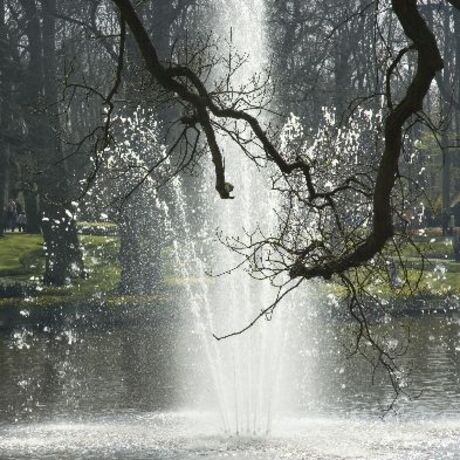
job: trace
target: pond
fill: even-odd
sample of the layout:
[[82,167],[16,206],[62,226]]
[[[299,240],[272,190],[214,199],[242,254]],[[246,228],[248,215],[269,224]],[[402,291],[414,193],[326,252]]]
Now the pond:
[[436,315],[400,320],[398,326],[410,325],[412,333],[411,346],[403,358],[403,366],[408,374],[408,397],[403,395],[398,399],[395,411],[385,412],[385,405],[393,396],[383,375],[372,386],[370,366],[358,358],[346,358],[342,340],[351,326],[312,315],[308,335],[304,333],[288,353],[297,355],[284,370],[292,384],[289,395],[282,394],[269,434],[224,433],[218,416],[209,403],[209,388],[202,388],[208,371],[197,358],[202,352],[198,342],[178,327],[174,316],[162,315],[161,320],[153,316],[124,324],[99,324],[70,316],[61,322],[40,327],[20,326],[0,333],[0,459],[177,459],[181,458],[310,459],[403,459],[460,458],[460,322],[455,317]]

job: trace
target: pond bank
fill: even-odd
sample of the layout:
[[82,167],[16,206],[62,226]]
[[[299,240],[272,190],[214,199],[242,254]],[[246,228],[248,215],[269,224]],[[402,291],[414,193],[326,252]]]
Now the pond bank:
[[[178,288],[169,286],[160,288],[157,294],[139,296],[118,295],[114,294],[95,296],[82,301],[47,305],[34,304],[33,301],[27,302],[23,299],[3,299],[4,303],[0,307],[0,330],[10,330],[20,327],[38,328],[58,326],[64,323],[77,323],[81,326],[94,328],[137,324],[141,321],[147,321],[154,318],[159,319],[164,315],[168,316],[179,314],[180,308],[177,298]],[[389,315],[394,318],[409,317],[419,317],[427,315],[450,316],[460,315],[460,300],[456,297],[441,298],[434,296],[429,298],[425,296],[408,299],[396,299],[386,304],[384,310],[378,309],[368,310],[369,319],[379,321],[384,315]],[[341,301],[333,310],[327,303],[325,295],[324,311],[329,310],[330,319],[342,322],[351,321],[346,305]],[[5,302],[11,300],[10,304]]]
[[[41,236],[19,233],[7,234],[0,239],[0,329],[9,329],[25,325],[42,327],[48,324],[55,324],[73,318],[78,318],[84,323],[113,324],[135,322],[143,308],[145,314],[168,305],[170,310],[176,308],[173,299],[177,299],[177,291],[183,289],[188,283],[207,282],[212,283],[212,279],[180,279],[165,272],[163,282],[152,295],[138,296],[119,295],[117,289],[120,277],[120,269],[118,261],[118,239],[113,229],[95,232],[94,225],[88,224],[80,236],[83,249],[88,276],[63,287],[52,287],[41,284],[44,262]],[[404,294],[394,297],[390,291],[384,291],[378,295],[387,312],[393,316],[415,316],[427,314],[455,315],[459,309],[460,287],[460,264],[447,259],[452,246],[445,237],[418,240],[430,262],[424,281],[420,283],[419,295],[415,296]],[[333,284],[325,290],[325,296],[330,292],[340,299],[342,291]],[[346,321],[346,307],[335,311],[333,317]],[[405,256],[416,270],[414,255],[409,250]],[[377,319],[383,313],[375,313]]]
[[62,325],[76,323],[80,326],[94,328],[123,325],[132,325],[154,318],[158,319],[164,316],[173,316],[178,309],[170,302],[171,297],[164,293],[148,296],[111,296],[89,299],[84,303],[66,303],[59,306],[54,305],[48,306],[36,306],[25,302],[0,306],[0,330],[6,331],[21,327],[29,327],[33,329],[40,329]]

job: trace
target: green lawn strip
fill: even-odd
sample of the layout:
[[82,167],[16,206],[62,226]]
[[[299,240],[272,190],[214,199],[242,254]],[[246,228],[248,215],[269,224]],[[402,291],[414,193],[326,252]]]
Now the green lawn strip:
[[48,286],[44,288],[39,297],[48,297],[56,299],[60,299],[61,303],[65,299],[72,302],[82,300],[101,293],[109,292],[115,289],[119,280],[120,271],[117,260],[118,246],[118,239],[112,236],[90,235],[81,235],[80,239],[82,246],[84,258],[84,264],[87,275],[85,278],[75,280],[67,286],[57,287]]
[[[87,278],[75,280],[70,284],[62,287],[38,286],[38,290],[26,298],[18,297],[0,298],[0,306],[35,307],[56,307],[79,304],[90,306],[103,304],[109,307],[134,304],[157,303],[170,297],[168,292],[186,284],[199,282],[194,279],[185,280],[172,276],[165,276],[163,285],[158,294],[148,295],[119,295],[116,291],[120,276],[120,268],[118,262],[119,241],[116,236],[90,235],[80,235]],[[12,284],[21,283],[38,284],[30,277],[41,277],[43,272],[44,260],[41,235],[8,234],[5,238],[0,239],[0,257],[8,254],[8,259],[3,259],[5,277],[0,275],[0,282]]]
[[408,244],[403,247],[402,252],[402,257],[418,257],[421,252],[425,257],[442,259],[446,258],[452,258],[453,252],[452,239],[447,237],[413,237],[417,248]]
[[40,273],[42,269],[42,265],[41,260],[43,256],[42,239],[40,235],[23,234],[15,233],[10,233],[3,236],[0,240],[0,277],[24,276],[30,274]]
[[[0,305],[37,306],[60,306],[80,303],[89,304],[98,304],[102,302],[109,307],[127,304],[141,304],[145,302],[158,302],[162,296],[168,297],[171,290],[179,289],[187,285],[202,282],[213,283],[212,277],[186,279],[166,273],[159,294],[143,296],[120,296],[116,291],[120,276],[120,269],[118,261],[119,242],[117,236],[82,234],[80,238],[83,250],[85,268],[87,272],[87,278],[75,280],[67,286],[59,287],[38,286],[38,290],[28,298],[0,298]],[[28,283],[33,286],[43,273],[44,260],[41,235],[16,234],[7,234],[0,239],[0,283]],[[460,263],[449,260],[444,257],[452,248],[451,241],[443,237],[431,238],[417,237],[417,243],[425,254],[440,254],[442,258],[434,258],[426,261],[424,274],[419,286],[419,292],[432,296],[460,295]],[[411,297],[412,291],[408,288],[394,288],[383,283],[370,287],[372,293],[388,299]],[[410,279],[414,285],[422,263],[413,248],[406,247],[403,252]],[[332,283],[329,290],[341,297],[343,289]]]
[[415,291],[418,297],[436,298],[441,299],[447,296],[460,296],[460,274],[441,271],[424,271],[421,276],[418,269],[410,268],[406,270],[408,283],[403,283],[404,275],[400,270],[399,275],[400,283],[392,286],[388,283],[380,282],[377,280],[369,280],[366,288],[367,292],[379,298],[387,300],[404,301],[412,298]]
[[[101,292],[109,292],[114,290],[118,283],[120,270],[117,263],[118,245],[118,239],[112,236],[90,235],[80,235],[84,256],[84,262],[87,273],[87,278],[75,280],[67,286],[60,287],[42,286],[38,285],[37,290],[30,298],[25,298],[32,304],[42,306],[48,306],[56,304],[71,303],[87,300]],[[44,259],[42,244],[42,237],[38,235],[16,234],[8,234],[0,240],[0,279],[2,283],[11,285],[20,284],[36,285],[43,273]],[[25,304],[23,298],[5,298],[0,300],[0,305]]]
[[[427,295],[433,295],[439,297],[443,297],[447,295],[455,295],[460,296],[460,276],[458,273],[440,272],[425,272],[422,278],[419,288],[421,293]],[[416,275],[415,270],[411,275],[415,278]]]

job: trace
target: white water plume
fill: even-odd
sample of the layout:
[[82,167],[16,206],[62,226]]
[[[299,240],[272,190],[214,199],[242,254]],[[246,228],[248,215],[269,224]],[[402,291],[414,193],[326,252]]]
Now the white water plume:
[[[278,290],[267,281],[254,280],[241,268],[234,270],[241,262],[241,256],[228,248],[217,236],[243,241],[252,232],[269,235],[276,229],[279,198],[269,182],[268,165],[256,165],[229,136],[219,135],[219,144],[225,158],[226,176],[235,187],[235,200],[219,200],[214,189],[214,170],[209,166],[205,179],[204,201],[208,204],[206,215],[202,217],[201,228],[204,238],[194,236],[187,208],[180,190],[180,180],[176,178],[176,210],[183,220],[181,237],[175,238],[175,262],[185,280],[198,279],[196,283],[188,283],[185,300],[190,303],[194,318],[194,330],[200,336],[203,355],[200,364],[203,368],[199,384],[202,393],[215,393],[224,431],[231,433],[253,435],[270,433],[281,387],[284,401],[295,388],[287,375],[288,363],[287,342],[292,340],[294,335],[290,329],[289,311],[291,307],[288,301],[281,304],[273,316],[263,318],[242,334],[218,341],[214,337],[241,330],[275,300]],[[232,76],[231,88],[236,92],[241,88],[251,87],[266,66],[264,0],[219,2],[212,23],[219,36],[228,37],[229,53],[239,57],[245,61]],[[215,69],[215,80],[225,79],[225,73],[231,65],[229,57],[220,74]],[[223,275],[209,278],[207,272]],[[193,395],[199,400],[198,390]]]

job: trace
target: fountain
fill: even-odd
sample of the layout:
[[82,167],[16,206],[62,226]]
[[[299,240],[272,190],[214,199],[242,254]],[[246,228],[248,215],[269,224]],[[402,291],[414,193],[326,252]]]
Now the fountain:
[[[269,321],[261,321],[240,335],[218,341],[214,337],[241,330],[274,301],[277,291],[268,281],[254,280],[241,269],[232,270],[241,264],[242,258],[217,239],[217,234],[237,241],[256,231],[268,234],[273,231],[277,222],[276,212],[278,197],[272,190],[266,175],[241,150],[230,138],[220,135],[219,140],[226,162],[226,174],[235,187],[235,200],[219,200],[213,187],[214,173],[211,167],[207,168],[201,192],[207,205],[202,221],[202,237],[193,234],[189,224],[191,217],[181,195],[180,178],[175,178],[176,206],[181,216],[183,233],[181,239],[174,242],[176,266],[184,279],[197,279],[201,281],[187,286],[184,302],[189,302],[194,319],[194,329],[200,337],[206,371],[202,373],[201,381],[196,385],[206,393],[215,395],[215,401],[207,399],[211,406],[218,407],[222,426],[226,433],[251,435],[266,434],[270,432],[280,384],[281,369],[286,360],[285,352],[289,325],[288,315],[289,305],[286,301]],[[245,62],[234,74],[231,83],[236,90],[250,83],[255,74],[260,73],[267,62],[264,33],[264,0],[239,1],[233,0],[219,3],[212,21],[213,29],[218,35],[221,43],[227,42],[230,56],[234,53],[245,58]],[[216,68],[215,79],[221,78],[229,70]],[[286,386],[282,391],[286,397],[289,391]],[[208,272],[220,275],[209,278]]]

